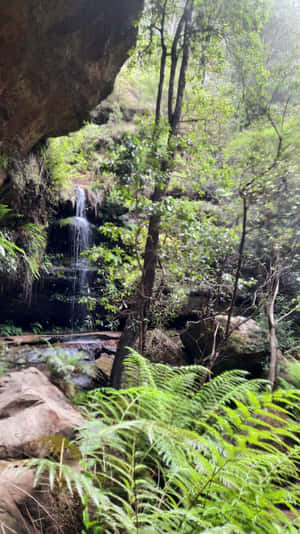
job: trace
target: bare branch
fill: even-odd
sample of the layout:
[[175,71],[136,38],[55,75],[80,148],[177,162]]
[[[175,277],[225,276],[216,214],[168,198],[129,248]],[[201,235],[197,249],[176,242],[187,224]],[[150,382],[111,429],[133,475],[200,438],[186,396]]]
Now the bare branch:
[[276,320],[276,322],[277,324],[289,317],[289,316],[295,312],[299,309],[299,305],[297,305],[288,312],[286,313]]

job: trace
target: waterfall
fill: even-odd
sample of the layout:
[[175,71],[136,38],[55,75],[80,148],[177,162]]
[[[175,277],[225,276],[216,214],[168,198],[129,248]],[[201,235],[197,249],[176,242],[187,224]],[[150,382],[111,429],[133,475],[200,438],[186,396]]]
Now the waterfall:
[[89,291],[88,285],[89,279],[89,271],[90,269],[88,257],[82,253],[88,249],[91,245],[91,228],[86,216],[86,194],[83,188],[77,185],[75,189],[76,199],[76,208],[75,215],[72,219],[72,251],[73,289],[71,315],[71,320],[72,332],[78,323],[83,324],[86,314],[86,305],[79,302],[81,297],[88,295]]

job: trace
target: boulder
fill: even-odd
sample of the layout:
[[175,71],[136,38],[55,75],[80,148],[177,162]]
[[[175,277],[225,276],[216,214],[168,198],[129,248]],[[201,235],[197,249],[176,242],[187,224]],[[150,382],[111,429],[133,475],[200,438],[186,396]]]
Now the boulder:
[[175,366],[183,365],[185,363],[183,357],[183,347],[179,335],[169,336],[159,329],[154,329],[147,332],[145,348],[145,357],[155,363],[163,363]]
[[75,491],[72,495],[66,488],[61,488],[59,492],[50,492],[47,475],[43,476],[38,487],[34,485],[35,473],[34,469],[29,469],[12,462],[8,463],[1,461],[0,466],[0,534],[56,534],[60,533],[69,534],[77,533],[82,531],[82,508],[79,497]]
[[46,376],[37,369],[32,367],[21,371],[12,372],[0,378],[0,459],[15,458],[22,458],[30,456],[43,456],[45,452],[45,445],[41,438],[46,436],[59,435],[70,438],[74,435],[74,428],[82,424],[82,417],[72,406],[60,390],[50,383]]
[[114,360],[115,356],[114,355],[103,352],[102,352],[99,357],[95,360],[94,364],[98,369],[104,380],[106,379],[106,384],[101,384],[104,385],[108,385],[109,383],[109,379],[111,375]]
[[213,309],[216,313],[220,313],[229,303],[228,295],[226,295],[226,289],[224,286],[222,294],[218,292],[208,283],[203,282],[191,290],[177,310],[175,315],[170,319],[169,324],[172,328],[181,329],[185,328],[187,321],[198,321],[200,317],[210,315]]
[[34,485],[34,470],[10,466],[5,462],[0,462],[0,532],[4,534],[16,533],[19,534],[31,534],[33,531],[32,526],[23,515],[20,510],[20,506],[28,499],[28,495],[32,493]]
[[186,358],[189,363],[197,363],[203,365],[207,365],[212,350],[214,335],[217,325],[218,327],[216,338],[217,347],[219,346],[220,354],[214,366],[213,371],[218,373],[231,369],[242,369],[246,370],[253,376],[260,376],[267,361],[269,356],[267,338],[266,333],[253,319],[241,316],[231,318],[231,334],[226,343],[222,347],[222,340],[226,326],[227,320],[227,315],[218,315],[214,318],[202,319],[198,321],[188,323],[186,330],[181,335],[181,339],[184,346]]
[[134,45],[137,31],[136,23],[142,8],[143,0],[44,0],[11,0],[0,4],[0,153],[11,154],[20,153],[23,157],[38,141],[48,137],[62,135],[79,128],[92,109],[112,91],[115,78],[128,55],[129,49]]

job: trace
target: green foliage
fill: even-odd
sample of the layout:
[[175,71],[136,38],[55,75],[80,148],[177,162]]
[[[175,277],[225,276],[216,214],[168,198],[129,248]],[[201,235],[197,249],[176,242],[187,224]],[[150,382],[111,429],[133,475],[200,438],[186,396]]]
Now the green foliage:
[[129,64],[124,65],[116,81],[113,93],[108,98],[108,102],[115,102],[124,109],[131,109],[145,113],[150,112],[154,113],[154,100],[153,96],[155,93],[157,85],[158,73],[156,68],[154,65],[143,68],[143,64],[136,65],[135,62],[136,57],[133,53]]
[[47,355],[47,365],[54,379],[61,378],[70,383],[74,374],[79,372],[91,376],[95,376],[98,370],[90,363],[84,361],[86,354],[80,351],[72,354],[58,346],[57,347],[49,345],[50,350]]
[[102,245],[93,248],[89,256],[90,260],[97,265],[98,271],[98,275],[101,280],[101,288],[100,303],[109,312],[115,312],[120,307],[127,296],[131,294],[135,283],[139,274],[139,267],[136,254],[132,244],[136,242],[137,227],[133,224],[126,227],[114,225],[113,223],[106,223],[100,229],[101,234],[106,238]]
[[286,375],[286,380],[288,384],[300,390],[300,362],[298,361],[288,361],[285,367]]
[[[7,215],[11,214],[11,210],[5,205],[0,204],[0,224],[3,224],[3,229],[0,229],[0,266],[3,271],[13,271],[17,272],[22,265],[25,272],[25,281],[24,286],[26,298],[31,294],[32,279],[39,277],[40,264],[46,247],[46,233],[44,228],[32,223],[26,223],[21,226],[18,233],[11,231],[4,227],[5,222],[4,220]],[[15,244],[16,237],[24,243],[23,249]]]
[[299,33],[298,29],[299,11],[296,5],[290,0],[280,2],[274,0],[270,2],[260,2],[257,8],[263,14],[260,18],[260,32],[252,32],[244,28],[234,36],[235,47],[228,47],[229,60],[231,67],[231,81],[233,85],[233,100],[238,111],[238,118],[243,126],[248,126],[258,118],[268,113],[273,105],[279,110],[289,100],[298,101],[297,95],[299,80]]
[[23,329],[20,327],[15,326],[13,322],[11,321],[7,321],[4,323],[0,324],[0,335],[4,337],[15,336],[21,336],[23,333]]
[[299,344],[299,338],[300,332],[299,328],[297,324],[297,320],[293,320],[293,314],[295,318],[298,315],[294,313],[299,311],[299,297],[292,299],[288,296],[278,296],[276,302],[276,317],[280,318],[284,317],[284,320],[280,320],[277,323],[277,333],[278,343],[280,350],[284,353],[288,353],[293,350],[293,347],[297,347]]
[[61,186],[65,184],[71,183],[72,178],[77,176],[81,173],[85,173],[88,169],[88,164],[87,155],[89,151],[89,145],[86,146],[88,136],[85,130],[83,129],[77,132],[64,137],[51,139],[49,145],[47,152],[47,163],[54,183]]
[[237,134],[226,147],[225,156],[231,163],[234,162],[235,166],[239,168],[237,172],[243,172],[247,168],[249,174],[248,175],[254,172],[258,175],[268,167],[272,162],[276,154],[278,140],[273,128],[266,121],[261,119],[255,123],[252,127]]
[[96,147],[99,145],[105,148],[111,139],[109,131],[94,124],[86,124],[82,129],[67,136],[58,138],[54,138],[50,140],[46,156],[47,160],[47,165],[49,169],[53,183],[62,189],[72,185],[74,179],[89,180],[97,171],[102,162],[102,157]]
[[0,168],[5,169],[7,169],[8,168],[9,160],[8,156],[4,155],[6,154],[0,153]]
[[[296,473],[299,467],[299,426],[294,420],[293,413],[300,399],[299,390],[278,391],[272,395],[261,381],[246,381],[242,371],[230,371],[202,385],[206,370],[199,367],[170,368],[163,365],[153,365],[133,352],[126,362],[128,389],[120,391],[110,390],[94,390],[86,399],[88,419],[79,431],[79,447],[82,458],[82,471],[76,471],[67,465],[45,459],[32,461],[28,464],[37,465],[36,481],[48,470],[52,488],[58,478],[72,491],[75,487],[85,505],[83,521],[88,534],[103,532],[108,534],[193,533],[255,533],[259,534],[287,532],[297,534],[299,526],[297,511],[300,499]],[[286,509],[294,519],[285,514]]]
[[[0,229],[0,265],[3,264],[3,268],[5,265],[10,271],[10,266],[14,271],[15,265],[15,259],[18,253],[24,256],[24,251],[9,239],[9,233],[4,229]],[[10,208],[6,205],[0,203],[0,225],[2,225],[4,220],[6,216],[10,214],[11,212]]]
[[[236,245],[238,236],[236,228],[232,226],[231,214],[226,221],[224,208],[215,215],[205,202],[190,199],[188,194],[201,196],[205,194],[202,189],[210,178],[218,179],[229,196],[232,185],[228,169],[224,167],[218,169],[207,132],[200,128],[195,133],[188,131],[187,135],[180,138],[180,149],[176,155],[173,168],[165,175],[160,168],[161,160],[166,157],[166,142],[168,130],[163,124],[160,129],[160,134],[154,143],[152,119],[141,117],[137,123],[136,134],[123,136],[121,144],[111,145],[110,160],[101,170],[116,174],[116,183],[110,194],[110,201],[116,201],[127,207],[129,211],[127,218],[130,222],[124,225],[109,223],[99,230],[105,238],[101,246],[93,250],[91,257],[97,264],[104,281],[102,303],[106,308],[115,311],[134,288],[142,269],[142,261],[148,223],[152,214],[158,213],[162,216],[161,239],[161,249],[159,258],[157,284],[158,291],[152,301],[154,324],[160,326],[165,323],[181,304],[190,288],[205,280],[212,285],[226,257],[231,254]],[[166,196],[163,201],[153,203],[149,197],[155,183],[163,188],[164,181],[170,178],[169,190],[177,189],[182,192],[179,198],[174,198],[166,192]],[[161,298],[161,291],[167,291],[168,299]],[[214,108],[210,103],[209,112]]]
[[67,227],[71,225],[72,225],[73,221],[73,217],[66,217],[68,218],[61,219],[58,221],[58,225],[62,228]]
[[46,236],[45,229],[34,224],[30,223],[26,223],[22,228],[25,237],[27,242],[27,252],[25,256],[25,260],[29,268],[29,273],[35,278],[39,278],[39,271],[41,259],[45,250],[46,244]]
[[100,283],[100,304],[110,313],[114,313],[123,306],[126,306],[125,300],[134,290],[138,277],[141,272],[141,261],[140,256],[144,244],[146,227],[149,214],[147,208],[150,203],[146,196],[146,189],[153,186],[153,177],[155,170],[151,169],[147,160],[150,150],[149,132],[143,123],[145,135],[133,134],[122,135],[122,142],[110,143],[109,160],[101,166],[101,172],[115,175],[115,183],[107,197],[106,204],[108,208],[115,203],[127,208],[129,212],[128,223],[120,220],[105,223],[99,230],[102,236],[101,245],[92,249],[89,259],[97,265]]
[[0,204],[0,221],[2,221],[2,220],[5,216],[11,212],[10,208],[6,205],[4,204]]
[[43,329],[43,328],[42,324],[38,322],[35,322],[31,324],[30,327],[33,333],[36,335],[40,334]]

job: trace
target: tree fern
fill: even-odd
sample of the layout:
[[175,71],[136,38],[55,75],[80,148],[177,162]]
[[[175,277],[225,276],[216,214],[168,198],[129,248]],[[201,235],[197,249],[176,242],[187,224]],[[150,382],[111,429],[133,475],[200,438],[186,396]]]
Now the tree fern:
[[[300,527],[296,512],[300,506],[300,491],[297,484],[297,473],[300,459],[299,426],[295,418],[300,391],[279,391],[272,395],[261,381],[246,381],[244,372],[232,371],[211,380],[199,389],[205,369],[196,367],[172,368],[162,365],[154,365],[132,352],[126,363],[129,388],[122,391],[96,390],[88,395],[85,408],[87,420],[79,432],[77,445],[82,456],[82,472],[73,472],[71,466],[38,459],[39,468],[37,476],[47,468],[53,485],[59,473],[71,491],[74,486],[86,505],[84,519],[87,533],[126,534],[159,534],[180,532],[184,534],[225,533],[251,533],[265,534],[286,532],[296,534]],[[88,498],[95,504],[89,509]]]

